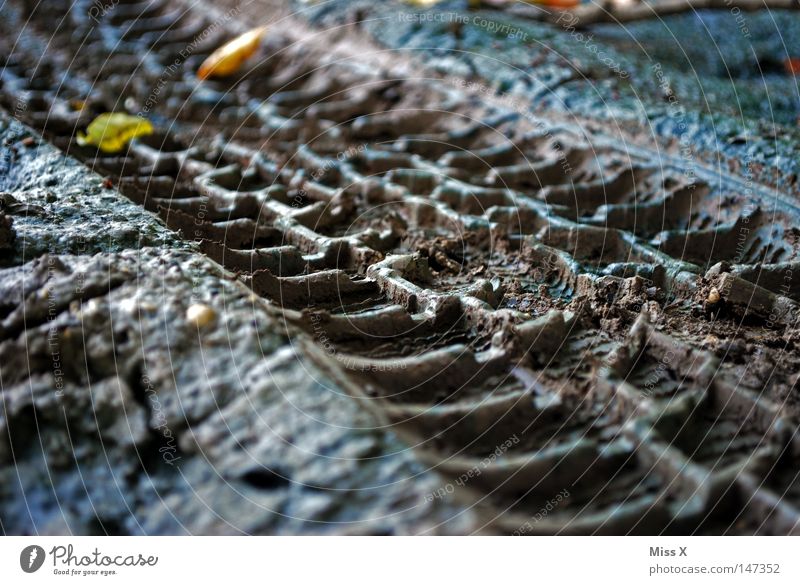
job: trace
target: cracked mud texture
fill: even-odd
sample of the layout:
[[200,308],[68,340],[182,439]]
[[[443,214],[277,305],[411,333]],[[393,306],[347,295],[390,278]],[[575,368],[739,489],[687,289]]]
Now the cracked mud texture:
[[[11,32],[29,18],[28,46],[6,52],[1,101],[55,144],[98,171],[135,203],[159,215],[177,234],[233,273],[217,286],[242,302],[258,304],[289,324],[292,347],[302,347],[341,389],[342,409],[387,425],[403,439],[382,439],[443,476],[424,475],[409,484],[434,511],[433,525],[455,513],[446,530],[468,533],[486,525],[493,531],[537,534],[792,533],[798,530],[800,500],[798,414],[798,204],[791,191],[749,182],[734,169],[688,171],[680,157],[666,156],[652,136],[630,144],[609,124],[564,124],[556,111],[536,119],[455,77],[443,77],[408,55],[389,54],[349,29],[310,35],[305,22],[291,19],[265,41],[258,58],[240,79],[198,83],[193,72],[211,50],[259,15],[265,3],[247,4],[234,19],[190,8],[174,27],[174,4],[131,1],[97,24],[88,18],[88,4],[58,4],[49,12],[23,1],[14,3],[0,26]],[[250,402],[246,385],[219,393],[231,404],[216,410],[214,390],[191,382],[197,402],[164,396],[164,412],[193,431],[179,442],[182,454],[204,454],[211,473],[230,462],[230,446],[242,446],[242,457],[281,448],[266,440],[243,444],[252,423],[270,403]],[[95,114],[115,108],[121,95],[131,114],[149,107],[159,131],[116,156],[76,146],[74,136]],[[176,324],[191,294],[182,280],[162,289],[155,305],[171,311],[163,330],[167,340],[188,334]],[[244,472],[247,482],[267,487],[281,484],[281,462],[270,459],[261,473]],[[356,465],[346,480],[356,485],[386,468]],[[302,482],[315,483],[304,471],[338,475],[319,460],[296,471]],[[315,383],[302,376],[297,401],[314,403]],[[557,493],[569,494],[547,518],[531,520]],[[237,332],[223,359],[238,359],[247,331]],[[304,491],[287,496],[285,507],[315,505]],[[290,435],[301,422],[285,414],[274,424]],[[163,345],[144,355],[159,363],[176,350]],[[175,71],[169,67],[189,42],[195,49]],[[461,504],[480,506],[482,518],[456,511]],[[15,333],[21,325],[12,305],[7,326]],[[56,74],[61,60],[76,64],[65,76]],[[27,75],[32,61],[41,65],[37,79]],[[413,507],[411,525],[427,515]],[[393,516],[383,525],[405,532]],[[69,106],[75,99],[86,102],[80,112]],[[135,398],[143,385],[127,382]],[[41,50],[53,38],[58,51]]]
[[[0,527],[8,534],[95,534],[376,533],[463,532],[473,529],[470,512],[453,521],[460,508],[423,499],[443,481],[424,469],[395,437],[379,430],[377,420],[347,397],[334,368],[318,366],[308,354],[316,351],[303,341],[291,341],[291,329],[232,277],[173,237],[156,219],[112,190],[100,187],[101,179],[47,145],[15,159],[22,168],[2,180],[21,200],[41,202],[48,214],[19,221],[17,245],[40,254],[26,263],[0,270],[0,388]],[[191,303],[204,303],[216,311],[216,321],[200,329],[185,318]],[[38,168],[48,169],[56,183],[49,199],[35,192],[39,183],[18,177]],[[19,123],[2,120],[7,146],[30,134]],[[88,229],[77,217],[90,217],[113,227],[101,237]],[[11,259],[21,258],[22,252],[14,249]]]

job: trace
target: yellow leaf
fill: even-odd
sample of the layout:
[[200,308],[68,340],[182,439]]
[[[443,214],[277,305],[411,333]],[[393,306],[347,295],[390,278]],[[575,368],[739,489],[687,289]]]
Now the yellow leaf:
[[436,5],[444,0],[405,0],[406,3],[417,7],[430,7]]
[[153,133],[153,125],[144,118],[123,113],[104,113],[94,119],[87,128],[86,134],[79,133],[77,137],[78,144],[82,146],[91,145],[97,146],[102,152],[115,153],[120,151],[133,139],[140,136],[145,136]]
[[202,64],[197,72],[197,77],[204,80],[210,77],[225,77],[237,72],[246,60],[252,56],[258,48],[262,38],[267,29],[266,25],[252,29],[215,50]]

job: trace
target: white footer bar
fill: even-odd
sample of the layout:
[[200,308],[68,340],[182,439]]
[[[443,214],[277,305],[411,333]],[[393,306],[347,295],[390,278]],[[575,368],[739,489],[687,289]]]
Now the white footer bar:
[[298,583],[408,585],[443,583],[498,585],[520,581],[532,583],[571,582],[580,579],[618,584],[667,583],[800,583],[800,540],[789,537],[573,537],[544,538],[481,537],[97,537],[0,537],[0,577],[2,583],[97,582],[120,584],[165,583],[195,578],[200,583],[211,583],[213,579],[248,579],[230,582]]

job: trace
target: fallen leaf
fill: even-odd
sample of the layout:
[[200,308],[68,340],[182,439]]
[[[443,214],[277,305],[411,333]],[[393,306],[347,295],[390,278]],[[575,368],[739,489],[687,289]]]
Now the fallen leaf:
[[102,152],[115,153],[121,151],[132,139],[154,133],[152,125],[147,119],[123,113],[106,113],[98,116],[88,126],[85,134],[79,133],[77,137],[78,144],[82,146],[90,145],[97,146]]
[[784,62],[784,66],[787,72],[791,75],[800,75],[800,57],[795,57],[791,58],[787,58]]
[[424,8],[433,6],[443,1],[444,0],[405,0],[405,3],[413,6],[420,7]]
[[[555,8],[572,8],[581,4],[581,0],[521,0],[525,3],[533,5],[543,5]],[[469,0],[469,5],[474,8],[479,8],[483,6],[502,8],[516,4],[519,0]]]
[[561,8],[565,9],[569,8],[573,8],[581,4],[581,0],[524,0],[531,4],[538,4],[554,8]]
[[202,64],[197,72],[197,77],[203,80],[213,77],[226,77],[238,71],[246,60],[252,56],[258,48],[267,27],[263,26],[253,29],[228,42],[214,51]]

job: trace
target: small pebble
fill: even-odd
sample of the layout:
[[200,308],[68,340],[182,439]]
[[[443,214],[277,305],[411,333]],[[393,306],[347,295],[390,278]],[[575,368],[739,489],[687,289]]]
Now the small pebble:
[[193,324],[199,328],[204,327],[214,322],[217,316],[216,311],[208,305],[198,303],[192,305],[187,309],[186,318],[189,323]]

